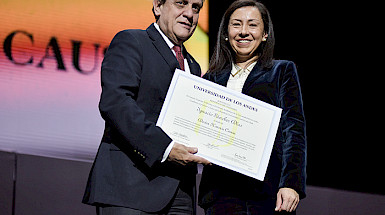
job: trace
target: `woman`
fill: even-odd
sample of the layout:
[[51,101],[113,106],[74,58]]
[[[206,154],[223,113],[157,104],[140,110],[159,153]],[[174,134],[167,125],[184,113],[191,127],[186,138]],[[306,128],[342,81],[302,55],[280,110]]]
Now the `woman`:
[[210,62],[209,70],[204,77],[209,80],[240,92],[283,109],[279,126],[264,181],[260,181],[230,170],[214,165],[204,167],[200,186],[199,197],[200,206],[205,209],[206,214],[272,214],[282,212],[295,212],[300,199],[305,197],[306,163],[306,144],[305,123],[299,82],[296,68],[293,62],[280,60],[273,60],[274,36],[273,28],[269,13],[264,5],[253,0],[237,0],[228,8],[223,17],[220,26],[215,49]]

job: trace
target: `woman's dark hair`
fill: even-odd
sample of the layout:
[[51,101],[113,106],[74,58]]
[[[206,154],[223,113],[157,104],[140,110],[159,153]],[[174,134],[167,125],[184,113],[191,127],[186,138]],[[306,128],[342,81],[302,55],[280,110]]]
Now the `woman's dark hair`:
[[208,72],[217,72],[224,69],[227,66],[231,64],[231,62],[235,62],[235,53],[229,43],[229,42],[224,39],[228,36],[228,28],[230,17],[237,9],[248,6],[252,6],[258,8],[262,18],[264,26],[264,33],[268,35],[267,40],[260,44],[256,51],[260,65],[264,68],[268,68],[272,66],[273,54],[275,41],[273,27],[269,12],[265,6],[261,3],[254,0],[237,0],[230,5],[223,16],[220,24],[216,44],[210,62]]

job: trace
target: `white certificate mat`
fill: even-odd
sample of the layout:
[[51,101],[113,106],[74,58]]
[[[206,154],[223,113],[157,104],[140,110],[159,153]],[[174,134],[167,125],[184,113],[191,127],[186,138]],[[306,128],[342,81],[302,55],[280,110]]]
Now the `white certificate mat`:
[[189,74],[177,69],[174,75],[170,86],[157,123],[175,142],[192,147],[197,147],[198,151],[197,155],[206,159],[213,163],[263,181],[270,157],[279,123],[282,109],[235,91],[193,75]]

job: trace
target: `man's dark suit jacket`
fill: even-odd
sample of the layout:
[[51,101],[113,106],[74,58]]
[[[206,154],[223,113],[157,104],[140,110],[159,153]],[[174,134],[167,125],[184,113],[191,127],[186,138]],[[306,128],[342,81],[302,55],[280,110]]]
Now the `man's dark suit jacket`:
[[[160,162],[167,147],[172,140],[159,127],[155,126],[174,72],[179,66],[177,59],[153,24],[145,30],[125,30],[118,33],[112,41],[102,63],[101,76],[102,92],[99,105],[101,115],[105,121],[105,131],[90,173],[85,193],[83,199],[84,203],[94,205],[111,205],[128,207],[148,212],[153,212],[161,210],[170,202],[176,191],[180,180],[190,180],[190,184],[195,186],[196,164],[187,168],[168,162]],[[200,76],[201,72],[199,64],[184,50],[184,55],[187,60],[192,74]]]
[[[257,180],[218,166],[204,166],[199,192],[199,199],[201,207],[205,207],[214,202],[218,197],[223,196],[259,200],[257,199],[275,198],[279,188],[286,187],[295,189],[299,194],[301,198],[305,197],[306,171],[306,145],[305,122],[299,80],[294,62],[278,60],[273,62],[272,68],[264,70],[258,62],[247,78],[243,87],[242,93],[263,101],[283,109],[280,122],[266,174],[263,183]],[[230,76],[231,66],[229,66],[223,71],[205,74],[204,78],[221,85],[226,86]]]

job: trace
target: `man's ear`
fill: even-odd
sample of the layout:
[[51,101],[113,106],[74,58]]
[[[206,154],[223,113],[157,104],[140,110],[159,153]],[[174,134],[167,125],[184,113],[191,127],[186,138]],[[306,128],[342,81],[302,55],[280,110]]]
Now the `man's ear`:
[[157,17],[161,15],[161,9],[160,11],[161,4],[159,0],[153,0],[153,10],[156,17],[157,15]]

